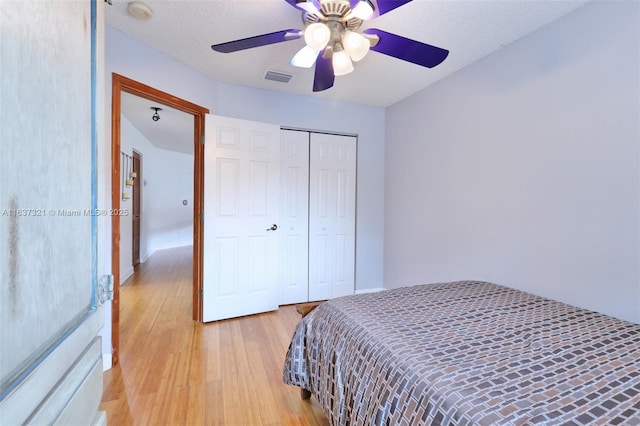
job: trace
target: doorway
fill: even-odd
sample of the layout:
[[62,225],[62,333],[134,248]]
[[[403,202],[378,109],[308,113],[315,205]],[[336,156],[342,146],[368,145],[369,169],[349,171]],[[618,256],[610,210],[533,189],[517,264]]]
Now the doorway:
[[[202,107],[121,75],[113,73],[112,80],[112,138],[111,145],[112,177],[111,182],[112,188],[111,201],[113,210],[117,212],[120,208],[121,195],[120,186],[121,166],[120,162],[121,136],[121,93],[126,92],[150,100],[158,102],[184,112],[193,115],[194,171],[193,222],[193,261],[192,318],[196,321],[202,321],[202,256],[203,240],[202,236],[203,226],[201,219],[203,211],[203,156],[204,152],[202,143],[205,127],[205,115],[209,113],[208,109]],[[114,365],[118,363],[119,347],[119,331],[120,305],[119,301],[120,265],[120,217],[112,214],[111,219],[112,232],[111,237],[111,265],[115,283],[112,304],[112,361]]]
[[133,182],[132,225],[132,264],[134,271],[137,269],[140,263],[140,233],[141,221],[140,216],[141,208],[141,193],[142,185],[140,184],[142,175],[141,170],[141,155],[137,151],[133,150],[133,155],[132,168],[135,178]]

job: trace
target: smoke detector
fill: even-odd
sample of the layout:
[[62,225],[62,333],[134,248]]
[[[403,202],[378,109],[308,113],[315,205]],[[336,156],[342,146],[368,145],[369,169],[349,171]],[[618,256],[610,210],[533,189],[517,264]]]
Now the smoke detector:
[[153,15],[153,13],[149,7],[144,3],[140,1],[133,1],[128,4],[127,9],[129,14],[135,18],[139,20],[146,20],[150,19]]

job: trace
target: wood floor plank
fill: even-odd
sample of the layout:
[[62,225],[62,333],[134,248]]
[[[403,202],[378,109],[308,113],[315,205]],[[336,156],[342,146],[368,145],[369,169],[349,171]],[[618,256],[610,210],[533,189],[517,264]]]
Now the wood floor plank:
[[209,407],[205,412],[205,423],[207,426],[212,425],[224,425],[224,411],[222,410],[223,394],[223,386],[221,378],[220,380],[213,380],[208,382],[207,385],[205,404]]
[[153,424],[162,425],[226,425],[230,426],[293,425],[327,426],[328,422],[315,400],[301,400],[298,388],[282,383],[282,367],[291,336],[299,319],[294,306],[285,306],[273,312],[204,324],[191,321],[191,247],[158,251],[141,266],[120,289],[120,364],[104,373],[103,398],[100,409],[106,411],[109,426]]

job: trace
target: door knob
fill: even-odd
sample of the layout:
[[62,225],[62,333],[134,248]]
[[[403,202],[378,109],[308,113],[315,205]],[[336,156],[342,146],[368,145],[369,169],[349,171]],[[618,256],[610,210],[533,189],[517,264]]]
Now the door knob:
[[278,229],[278,226],[275,224],[274,223],[271,227],[266,229],[266,231],[274,231]]

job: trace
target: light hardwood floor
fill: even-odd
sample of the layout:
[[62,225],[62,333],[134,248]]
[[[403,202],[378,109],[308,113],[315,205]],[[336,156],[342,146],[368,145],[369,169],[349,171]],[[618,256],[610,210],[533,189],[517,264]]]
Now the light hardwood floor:
[[301,400],[299,388],[282,384],[282,367],[290,338],[299,319],[294,306],[285,306],[274,312],[205,324],[191,321],[191,247],[156,251],[120,289],[120,364],[104,373],[104,392],[100,409],[107,412],[108,426],[149,424],[172,425],[329,425],[316,400]]

